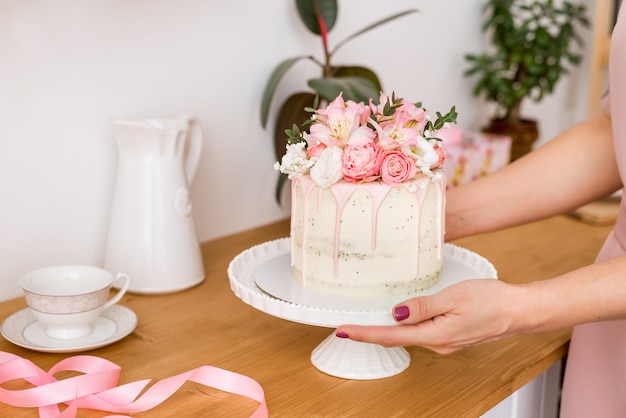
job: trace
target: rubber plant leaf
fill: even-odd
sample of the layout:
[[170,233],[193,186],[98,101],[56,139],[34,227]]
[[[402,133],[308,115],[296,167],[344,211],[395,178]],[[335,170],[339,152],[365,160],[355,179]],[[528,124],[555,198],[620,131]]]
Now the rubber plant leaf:
[[375,99],[379,97],[380,92],[372,82],[367,79],[359,77],[335,77],[331,78],[322,78],[312,79],[308,81],[308,85],[318,93],[322,97],[331,101],[342,92],[344,100],[353,100],[357,102],[361,101],[368,103],[370,98]]
[[[294,94],[287,98],[280,110],[277,118],[274,133],[275,158],[280,161],[286,150],[287,140],[287,136],[284,130],[291,129],[294,123],[299,126],[302,126],[306,120],[310,118],[311,114],[305,110],[305,107],[311,108],[314,105],[316,94],[309,92],[300,92]],[[280,172],[275,189],[275,198],[277,203],[281,204],[281,194],[283,186],[288,176]]]
[[316,14],[316,9],[318,9],[327,26],[327,31],[330,31],[334,26],[336,22],[338,13],[338,6],[336,0],[296,0],[296,5],[300,18],[309,31],[317,35],[321,35],[321,31]]
[[275,190],[275,199],[276,201],[280,206],[281,202],[282,190],[285,182],[288,180],[288,175],[281,172],[278,172],[279,176],[277,182]]
[[286,150],[287,140],[286,130],[291,129],[294,123],[300,127],[310,118],[311,114],[304,109],[313,107],[316,96],[313,92],[299,92],[288,97],[282,106],[278,114],[275,125],[275,136],[274,140],[275,148],[275,158],[280,161]]
[[378,92],[384,91],[383,90],[381,83],[377,75],[370,69],[365,67],[359,66],[340,66],[335,68],[333,73],[335,77],[343,78],[344,77],[357,77],[364,78],[370,81],[374,86]]
[[411,9],[404,11],[375,22],[361,30],[357,32],[340,42],[334,47],[333,53],[335,52],[342,46],[349,41],[377,27],[404,16],[413,13],[420,12],[416,9]]
[[266,127],[272,100],[278,84],[286,72],[290,68],[297,62],[305,58],[309,58],[309,56],[300,56],[296,57],[290,58],[279,63],[272,73],[267,83],[263,93],[261,105],[261,123],[263,128]]

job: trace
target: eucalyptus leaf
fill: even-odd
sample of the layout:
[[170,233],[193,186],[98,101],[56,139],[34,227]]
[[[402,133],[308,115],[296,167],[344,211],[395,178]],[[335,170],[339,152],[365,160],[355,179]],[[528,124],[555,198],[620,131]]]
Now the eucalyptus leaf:
[[310,32],[316,35],[321,35],[321,31],[316,13],[316,8],[318,9],[325,22],[328,33],[333,28],[336,22],[338,13],[338,6],[336,0],[296,0],[296,5],[300,18]]
[[[286,146],[288,142],[288,138],[285,132],[291,130],[300,132],[297,126],[302,126],[306,120],[310,119],[310,114],[305,108],[315,105],[317,95],[310,92],[300,92],[292,95],[286,100],[279,111],[275,126],[274,135],[274,148],[276,160],[280,161],[286,150]],[[287,175],[280,173],[277,182],[275,192],[276,203],[281,204],[281,194]]]
[[285,131],[292,130],[293,125],[300,127],[309,119],[311,115],[305,108],[310,107],[314,104],[316,96],[313,92],[299,92],[288,97],[280,109],[276,120],[274,134],[275,157],[279,161],[285,152],[285,148],[288,138]]

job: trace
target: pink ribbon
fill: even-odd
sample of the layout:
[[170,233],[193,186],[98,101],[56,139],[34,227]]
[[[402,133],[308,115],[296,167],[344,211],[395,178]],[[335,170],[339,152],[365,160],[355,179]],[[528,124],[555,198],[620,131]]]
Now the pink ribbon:
[[[116,364],[102,358],[91,356],[75,356],[63,359],[46,372],[28,360],[13,354],[0,351],[0,402],[17,407],[38,407],[40,418],[74,418],[79,408],[89,409],[115,413],[136,413],[146,411],[162,403],[179,389],[187,380],[249,398],[260,403],[251,417],[267,417],[268,413],[263,390],[259,383],[249,377],[212,366],[202,366],[192,370],[157,382],[138,397],[152,379],[148,379],[117,386],[121,368]],[[17,390],[9,390],[1,387],[4,383],[20,379],[26,380],[34,386],[27,389]],[[82,374],[57,381],[53,375],[61,371],[74,371]],[[59,404],[69,405],[62,413],[59,408]],[[124,415],[112,415],[109,417],[120,417]]]

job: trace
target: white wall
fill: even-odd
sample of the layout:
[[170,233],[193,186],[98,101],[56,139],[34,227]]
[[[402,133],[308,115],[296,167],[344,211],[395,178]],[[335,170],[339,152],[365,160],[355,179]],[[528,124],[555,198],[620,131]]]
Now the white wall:
[[[109,124],[111,118],[129,119],[190,114],[199,118],[206,134],[202,159],[192,188],[195,222],[201,241],[207,240],[287,217],[287,207],[278,207],[272,198],[276,176],[270,132],[261,130],[258,113],[261,91],[272,69],[281,59],[305,53],[320,56],[319,42],[300,23],[292,0],[259,1],[163,0],[0,0],[0,301],[21,295],[16,281],[22,273],[41,266],[64,263],[101,264],[113,188],[117,155]],[[419,8],[421,13],[408,16],[391,25],[384,26],[347,44],[338,54],[335,62],[367,65],[379,72],[384,88],[414,101],[421,100],[432,110],[446,110],[455,103],[460,114],[460,126],[476,130],[488,116],[485,106],[471,96],[471,86],[463,77],[463,54],[483,50],[478,1],[448,0],[396,0],[390,3],[373,0],[341,0],[339,22],[331,34],[331,45],[379,18],[409,8]],[[559,85],[559,92],[539,106],[527,106],[527,115],[540,118],[544,140],[584,116],[586,66]],[[306,87],[305,80],[319,71],[311,64],[303,61],[294,67],[278,92],[278,102],[292,92]]]

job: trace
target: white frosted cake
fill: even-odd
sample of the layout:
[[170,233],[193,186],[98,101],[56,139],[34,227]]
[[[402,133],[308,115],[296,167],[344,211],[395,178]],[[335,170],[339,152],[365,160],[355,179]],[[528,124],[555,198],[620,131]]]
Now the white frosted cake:
[[434,182],[425,176],[394,187],[378,182],[358,184],[341,181],[326,188],[319,188],[307,174],[292,182],[292,212],[291,245],[292,263],[296,279],[304,285],[321,291],[356,296],[407,295],[432,287],[439,280],[442,264],[444,201],[445,183],[442,176]]
[[310,132],[289,131],[291,142],[278,168],[292,178],[291,237],[291,259],[295,279],[304,286],[318,291],[356,297],[405,296],[430,288],[438,282],[443,262],[444,213],[445,205],[445,178],[441,169],[444,155],[435,138],[436,129],[455,118],[454,108],[432,124],[420,105],[381,95],[380,105],[346,102],[339,96],[326,108],[315,111]]

